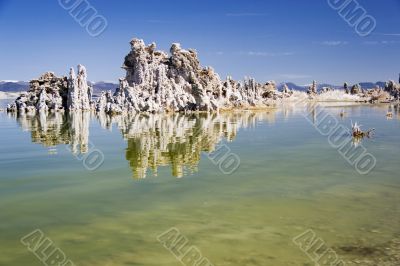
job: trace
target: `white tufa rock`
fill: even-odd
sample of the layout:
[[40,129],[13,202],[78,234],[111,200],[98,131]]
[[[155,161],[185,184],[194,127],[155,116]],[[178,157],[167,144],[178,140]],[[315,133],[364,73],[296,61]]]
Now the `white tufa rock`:
[[245,81],[244,85],[234,81],[229,76],[224,83],[211,67],[201,68],[195,49],[184,50],[179,43],[173,43],[170,49],[170,55],[162,51],[157,51],[155,42],[146,46],[143,40],[134,39],[130,42],[132,51],[125,57],[123,67],[126,71],[126,77],[120,80],[120,86],[113,95],[102,95],[96,104],[96,110],[111,113],[118,113],[127,111],[142,112],[187,111],[216,111],[220,109],[227,109],[237,107],[266,106],[270,104],[267,98],[274,98],[276,84],[272,82],[262,85],[252,80]]
[[73,68],[71,68],[68,80],[68,89],[67,110],[91,110],[90,100],[91,101],[92,90],[90,86],[88,86],[86,68],[82,65],[78,64],[78,75],[76,76]]
[[[284,85],[282,92],[277,92],[275,81],[269,81],[264,84],[260,84],[251,78],[246,78],[241,82],[235,81],[229,76],[223,82],[212,67],[201,67],[196,51],[192,49],[184,50],[179,43],[173,43],[170,49],[170,54],[157,50],[155,42],[147,45],[140,39],[134,39],[130,42],[131,50],[125,58],[122,68],[126,70],[126,77],[119,80],[119,86],[114,93],[110,91],[101,93],[96,101],[92,101],[93,89],[88,85],[86,68],[82,65],[78,65],[77,75],[72,67],[68,77],[57,77],[51,72],[44,73],[39,79],[31,81],[29,91],[20,95],[12,105],[8,106],[7,111],[20,112],[78,110],[94,110],[114,114],[122,113],[149,112],[214,111],[238,108],[263,108],[273,105],[286,98],[290,101],[300,95]],[[400,98],[400,85],[392,81],[388,82],[384,88],[378,88],[370,90],[363,90],[359,85],[355,85],[349,90],[346,82],[343,92],[325,88],[318,92],[317,82],[313,81],[305,96],[310,100],[318,101],[335,100],[382,102]]]
[[89,110],[93,109],[94,103],[91,99],[93,94],[92,87],[88,85],[86,69],[83,65],[78,65],[78,75],[76,76],[73,68],[70,69],[69,77],[58,77],[52,72],[47,72],[38,78],[30,81],[30,87],[28,92],[21,93],[12,105],[8,106],[7,110],[12,112],[15,111],[21,113],[29,112],[31,113],[36,111],[43,112],[52,111],[52,112],[68,110]]

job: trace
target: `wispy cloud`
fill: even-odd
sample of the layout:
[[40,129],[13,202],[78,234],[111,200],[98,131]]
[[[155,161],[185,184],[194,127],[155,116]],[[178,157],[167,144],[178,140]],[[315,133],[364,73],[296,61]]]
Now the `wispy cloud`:
[[382,34],[385,36],[400,36],[400,33],[384,33],[386,34]]
[[324,42],[320,42],[319,44],[327,46],[339,46],[346,45],[349,43],[346,41],[322,41]]
[[290,56],[295,54],[292,52],[281,52],[275,53],[269,52],[251,51],[244,53],[241,54],[245,54],[249,56],[257,56],[268,57],[285,56]]
[[149,19],[145,21],[149,23],[162,24],[166,23],[170,23],[172,22],[167,20],[153,19]]
[[311,78],[311,76],[310,75],[300,74],[280,74],[279,77],[290,80],[295,79],[302,79]]
[[377,41],[364,41],[363,44],[370,45],[377,45],[381,42]]
[[216,54],[217,55],[223,55],[225,53],[221,51],[217,51]]
[[400,36],[400,33],[372,33],[375,35],[390,36]]
[[228,17],[252,17],[261,16],[265,16],[268,14],[264,13],[226,13],[225,15]]
[[387,41],[384,40],[380,42],[385,45],[386,44],[399,44],[400,42],[400,41]]
[[391,40],[391,41],[386,40],[383,40],[379,41],[367,41],[363,42],[363,44],[368,45],[387,45],[400,44],[400,41],[395,41]]

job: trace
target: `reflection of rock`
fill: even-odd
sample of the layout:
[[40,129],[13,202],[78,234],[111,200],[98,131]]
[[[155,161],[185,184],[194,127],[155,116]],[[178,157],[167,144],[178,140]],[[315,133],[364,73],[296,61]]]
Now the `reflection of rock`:
[[86,153],[88,150],[88,145],[90,113],[86,112],[71,112],[67,114],[57,112],[51,113],[42,112],[38,115],[24,114],[26,113],[15,114],[17,121],[23,130],[30,131],[31,133],[32,142],[41,144],[47,147],[51,147],[62,144],[70,144],[70,150],[74,153]]
[[[115,123],[121,131],[123,138],[127,140],[126,157],[132,169],[134,178],[145,178],[149,169],[156,175],[159,166],[171,166],[173,176],[181,177],[189,173],[197,171],[202,152],[211,153],[222,140],[233,141],[240,128],[254,127],[260,121],[274,122],[275,114],[275,108],[268,111],[256,112],[243,112],[204,113],[187,115],[181,114],[129,114],[110,116],[103,112],[97,113],[97,119],[102,127],[111,129]],[[15,117],[22,129],[31,132],[32,142],[41,144],[52,148],[57,145],[68,144],[68,150],[75,154],[89,152],[89,126],[92,112],[78,111],[65,113],[55,112],[41,112],[37,115],[25,113],[10,113],[9,115]]]
[[126,150],[126,156],[134,173],[135,178],[145,178],[148,170],[151,169],[156,176],[158,166],[171,166],[173,176],[180,177],[188,173],[196,171],[202,152],[211,152],[215,150],[217,144],[224,138],[231,142],[235,137],[239,128],[253,126],[260,120],[270,119],[271,113],[259,113],[247,112],[245,113],[200,114],[196,115],[176,115],[156,114],[147,116],[138,114],[134,115],[108,116],[99,116],[100,123],[107,127],[111,127],[112,123],[116,123],[120,129],[124,138],[128,140],[128,146]]
[[70,112],[67,114],[68,118],[67,119],[69,127],[68,128],[70,132],[70,145],[72,153],[76,154],[77,153],[88,153],[89,135],[89,131],[90,113],[83,111],[77,111],[75,112]]

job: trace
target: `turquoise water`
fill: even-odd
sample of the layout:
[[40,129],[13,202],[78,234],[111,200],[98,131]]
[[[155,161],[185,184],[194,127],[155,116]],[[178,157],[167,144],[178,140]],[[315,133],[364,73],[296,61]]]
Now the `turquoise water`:
[[[314,265],[313,261],[291,240],[310,228],[349,265],[358,261],[365,265],[399,265],[396,259],[400,229],[400,181],[399,177],[400,121],[395,106],[367,106],[327,107],[323,110],[348,128],[352,121],[360,122],[364,129],[376,128],[374,137],[358,143],[376,158],[376,166],[366,175],[359,174],[315,127],[319,120],[306,110],[286,107],[262,112],[242,112],[213,115],[137,115],[110,117],[81,113],[68,115],[18,116],[0,112],[0,214],[1,250],[0,265],[43,265],[39,258],[20,242],[21,238],[38,228],[76,265],[182,265],[179,261],[156,237],[173,227],[188,239],[189,246],[196,246],[213,265]],[[235,155],[240,161],[238,168],[229,175],[220,170],[221,163],[215,163],[215,150]],[[386,119],[387,110],[393,112],[393,119]],[[339,138],[351,140],[350,135],[342,134]],[[309,122],[303,115],[308,115],[315,124]]]

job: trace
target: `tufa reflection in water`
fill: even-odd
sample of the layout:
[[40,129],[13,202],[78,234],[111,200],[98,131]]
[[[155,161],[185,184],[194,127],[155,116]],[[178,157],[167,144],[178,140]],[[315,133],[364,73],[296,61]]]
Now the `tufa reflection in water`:
[[97,120],[102,128],[110,129],[114,126],[118,127],[123,137],[127,142],[127,147],[125,151],[126,158],[133,172],[133,178],[145,178],[149,169],[155,177],[159,166],[170,166],[172,170],[172,175],[176,177],[182,177],[197,171],[202,152],[212,153],[223,139],[230,141],[234,140],[240,128],[254,127],[259,121],[275,122],[275,110],[259,112],[235,112],[215,114],[193,114],[189,115],[177,114],[128,114],[113,116],[102,113],[97,115],[90,112],[81,111],[65,113],[43,113],[39,115],[17,114],[10,113],[9,115],[14,117],[23,130],[31,132],[32,142],[40,144],[50,148],[51,153],[56,153],[56,145],[67,144],[71,152],[75,154],[89,152],[89,126],[91,119]]
[[[332,114],[339,119],[343,120],[344,106],[338,106],[323,105],[318,108],[310,103],[303,108],[297,108],[293,105],[288,104],[278,109],[272,109],[268,111],[244,111],[206,114],[200,113],[187,115],[181,114],[124,114],[113,116],[102,113],[95,114],[90,112],[80,111],[65,113],[44,112],[39,115],[9,113],[8,115],[15,118],[22,129],[31,132],[32,142],[44,145],[49,148],[49,153],[56,154],[58,145],[67,144],[68,150],[74,154],[86,154],[92,150],[91,143],[89,139],[89,126],[91,121],[97,121],[102,128],[109,129],[116,127],[120,130],[122,137],[128,142],[125,151],[125,156],[132,170],[134,178],[146,178],[149,169],[155,177],[160,166],[166,166],[171,167],[173,176],[182,177],[197,171],[202,152],[211,153],[218,147],[222,140],[233,141],[239,129],[255,126],[259,122],[264,121],[271,123],[275,123],[275,116],[280,112],[284,120],[294,115],[305,114],[314,126],[322,118],[318,116],[322,109]],[[378,105],[370,108],[378,109],[392,113],[393,117],[400,118],[399,105]],[[355,106],[347,106],[347,111],[360,109],[360,105]],[[353,140],[353,145],[358,146],[361,140]]]
[[56,153],[56,149],[54,146],[62,144],[69,144],[69,148],[73,154],[88,153],[89,131],[89,124],[91,116],[90,112],[79,111],[77,112],[71,112],[66,114],[55,112],[49,113],[43,112],[37,115],[33,114],[18,114],[8,113],[9,116],[16,118],[17,122],[24,131],[30,131],[31,133],[32,142],[44,145],[45,147],[49,147],[53,153]]
[[234,140],[239,129],[254,126],[261,120],[274,120],[274,112],[269,112],[258,113],[250,112],[233,113],[211,114],[194,114],[190,115],[174,114],[153,114],[149,115],[139,114],[134,114],[114,116],[108,116],[104,114],[97,116],[102,126],[111,129],[113,124],[116,124],[121,131],[123,138],[127,140],[126,158],[129,162],[134,178],[145,178],[148,170],[152,169],[153,175],[157,176],[157,171],[159,166],[171,166],[173,176],[180,177],[197,171],[202,152],[212,153],[223,139],[230,141]]

